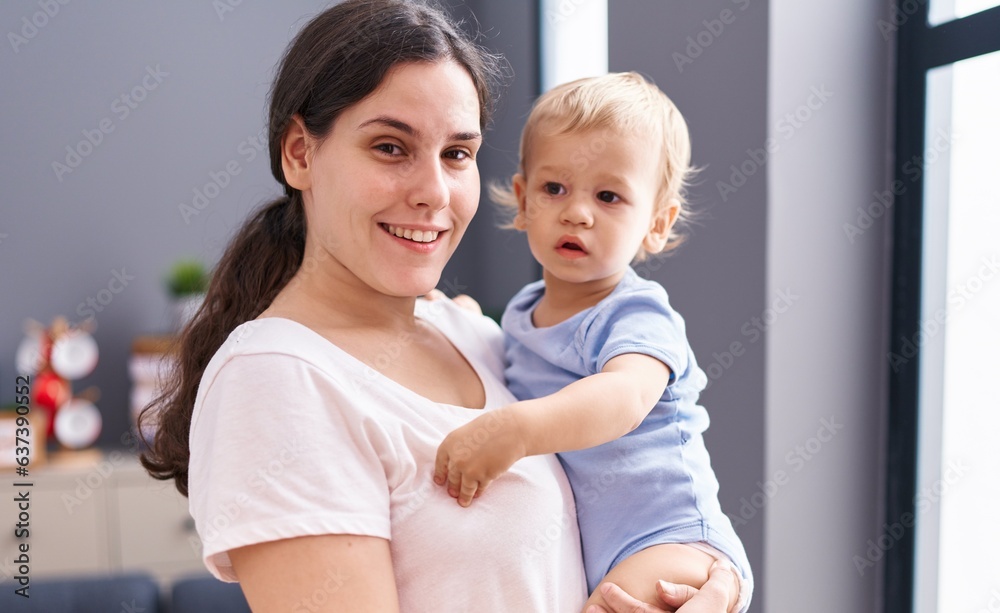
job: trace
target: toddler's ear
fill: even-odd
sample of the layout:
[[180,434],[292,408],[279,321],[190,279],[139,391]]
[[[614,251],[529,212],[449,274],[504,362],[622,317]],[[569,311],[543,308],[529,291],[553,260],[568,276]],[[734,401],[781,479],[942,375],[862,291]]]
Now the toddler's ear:
[[513,176],[512,181],[513,191],[517,201],[518,210],[513,221],[513,227],[518,230],[524,231],[527,225],[526,210],[526,180],[523,174],[518,173]]
[[648,253],[655,254],[662,252],[668,240],[670,234],[670,230],[674,224],[680,211],[680,205],[679,201],[675,199],[671,199],[667,205],[654,213],[651,223],[650,229],[643,241],[643,247]]

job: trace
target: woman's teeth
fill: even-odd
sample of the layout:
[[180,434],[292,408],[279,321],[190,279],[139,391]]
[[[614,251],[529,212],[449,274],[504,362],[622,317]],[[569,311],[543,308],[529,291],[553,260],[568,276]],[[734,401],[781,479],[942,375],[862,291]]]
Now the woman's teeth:
[[415,242],[426,243],[432,242],[438,238],[439,231],[426,231],[407,229],[386,224],[381,225],[390,233],[400,238],[411,240]]

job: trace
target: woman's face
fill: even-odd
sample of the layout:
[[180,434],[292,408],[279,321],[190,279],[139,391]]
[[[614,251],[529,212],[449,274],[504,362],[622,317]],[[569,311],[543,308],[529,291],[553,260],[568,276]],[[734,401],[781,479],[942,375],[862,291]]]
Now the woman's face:
[[308,225],[307,252],[333,256],[320,265],[326,274],[355,286],[357,280],[385,296],[418,296],[434,288],[479,205],[480,185],[476,157],[481,144],[479,99],[472,79],[464,68],[453,61],[401,63],[390,69],[380,86],[366,98],[345,110],[338,116],[328,137],[307,156],[305,187],[301,187]]

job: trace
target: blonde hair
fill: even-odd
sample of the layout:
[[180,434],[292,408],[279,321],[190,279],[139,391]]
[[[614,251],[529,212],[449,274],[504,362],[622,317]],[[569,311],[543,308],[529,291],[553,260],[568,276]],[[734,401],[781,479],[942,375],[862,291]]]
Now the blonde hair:
[[[662,211],[673,199],[680,205],[677,220],[671,229],[663,252],[670,251],[685,240],[678,230],[690,217],[686,200],[686,190],[696,169],[691,166],[691,147],[687,124],[674,103],[654,84],[635,72],[623,72],[577,80],[557,86],[539,97],[533,107],[523,130],[520,144],[518,173],[524,174],[533,139],[544,123],[546,134],[563,134],[599,129],[611,130],[616,134],[646,138],[660,145],[661,171],[654,212]],[[491,199],[511,215],[503,227],[512,228],[519,205],[510,181],[489,185]]]

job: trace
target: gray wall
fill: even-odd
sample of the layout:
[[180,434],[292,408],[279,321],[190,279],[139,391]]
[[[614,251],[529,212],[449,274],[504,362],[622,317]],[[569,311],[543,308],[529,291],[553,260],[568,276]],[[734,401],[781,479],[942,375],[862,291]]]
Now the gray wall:
[[[879,566],[856,568],[854,556],[867,559],[868,539],[877,540],[882,522],[883,425],[886,413],[888,253],[891,216],[885,215],[851,242],[844,230],[890,183],[892,50],[895,41],[884,39],[878,28],[879,19],[889,21],[888,3],[852,0],[829,3],[804,3],[798,0],[771,0],[768,133],[782,144],[767,166],[769,181],[767,283],[769,297],[788,287],[801,296],[771,330],[768,337],[766,404],[767,478],[773,480],[783,471],[788,478],[766,506],[767,611],[878,611]],[[825,88],[828,100],[817,109],[803,110],[813,88]],[[787,113],[797,113],[800,127],[791,131]],[[819,433],[824,421],[835,424]]]
[[[267,159],[246,142],[259,137],[264,121],[264,101],[276,63],[288,41],[307,19],[329,3],[319,0],[300,0],[278,3],[242,4],[220,17],[211,3],[138,3],[132,2],[68,3],[46,21],[37,2],[0,3],[0,31],[5,35],[0,57],[5,92],[0,101],[0,179],[6,187],[0,222],[0,245],[4,291],[0,296],[0,399],[13,400],[13,353],[22,336],[22,321],[30,317],[46,323],[61,313],[76,322],[84,318],[87,299],[106,300],[115,271],[134,278],[95,315],[101,360],[94,374],[73,384],[76,391],[95,384],[102,392],[99,404],[106,421],[101,443],[115,444],[127,429],[128,381],[126,362],[133,336],[166,329],[171,321],[162,278],[172,261],[181,256],[196,256],[214,264],[235,226],[256,206],[279,190],[270,175]],[[200,214],[184,219],[179,205],[191,205],[194,195],[230,164],[236,174]],[[87,154],[73,171],[57,177],[52,162],[66,163],[67,145],[76,148],[86,131],[100,130],[102,120],[109,131],[96,147],[80,146]],[[25,18],[45,24],[15,50],[6,33],[21,34]],[[159,67],[161,80],[145,79],[146,71]],[[119,100],[134,90],[139,103]]]
[[[750,505],[742,514],[764,475],[765,359],[766,334],[754,326],[754,318],[760,318],[770,297],[766,292],[767,210],[768,189],[764,171],[757,172],[733,193],[720,194],[716,182],[729,180],[730,165],[741,165],[748,149],[760,147],[767,137],[768,4],[714,0],[679,3],[651,0],[610,2],[610,70],[636,70],[652,78],[677,105],[687,121],[693,145],[693,162],[703,168],[690,192],[691,208],[701,219],[688,231],[689,239],[677,252],[648,273],[665,286],[675,307],[685,317],[690,341],[700,364],[712,382],[701,398],[712,419],[706,440],[720,484],[720,500],[745,545],[757,583],[753,611],[780,610],[762,606],[765,596],[764,513]],[[708,31],[703,21],[719,20],[718,36]],[[719,18],[728,9],[727,24]],[[709,45],[698,44],[698,36]]]

